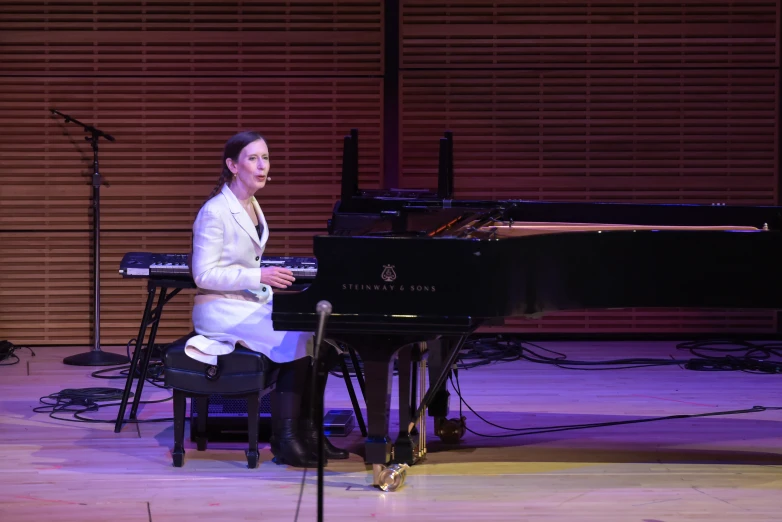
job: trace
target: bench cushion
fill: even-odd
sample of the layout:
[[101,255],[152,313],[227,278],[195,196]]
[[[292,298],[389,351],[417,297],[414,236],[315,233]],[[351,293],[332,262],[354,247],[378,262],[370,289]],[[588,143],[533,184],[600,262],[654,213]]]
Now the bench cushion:
[[184,351],[187,340],[196,334],[192,333],[187,336],[178,339],[166,347],[163,359],[166,385],[189,393],[211,395],[244,394],[269,388],[276,379],[276,365],[264,355],[238,345],[232,353],[219,356],[217,366],[205,364],[190,357]]

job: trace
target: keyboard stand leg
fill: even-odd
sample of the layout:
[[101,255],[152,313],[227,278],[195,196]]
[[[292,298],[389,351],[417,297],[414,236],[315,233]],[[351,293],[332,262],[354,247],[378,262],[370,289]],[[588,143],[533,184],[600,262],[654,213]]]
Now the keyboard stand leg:
[[150,284],[147,289],[148,293],[145,309],[143,313],[138,335],[135,344],[134,352],[132,358],[116,421],[114,432],[120,433],[124,419],[125,413],[131,390],[134,378],[138,368],[138,363],[141,355],[144,338],[150,318],[152,306],[156,292],[156,288]]
[[177,291],[167,298],[167,287],[161,287],[161,291],[158,299],[158,303],[153,314],[152,325],[149,338],[147,342],[147,347],[143,355],[143,362],[140,368],[140,374],[129,417],[131,419],[136,419],[144,384],[146,378],[149,363],[154,346],[154,342],[159,324],[162,312],[164,306]]

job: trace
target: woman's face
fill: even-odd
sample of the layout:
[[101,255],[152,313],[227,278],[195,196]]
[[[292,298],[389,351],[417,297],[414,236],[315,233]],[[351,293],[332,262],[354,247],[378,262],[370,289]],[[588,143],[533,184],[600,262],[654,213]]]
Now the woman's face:
[[230,158],[226,159],[226,164],[235,177],[232,183],[242,185],[251,195],[265,186],[270,166],[268,147],[266,143],[263,139],[259,139],[245,146],[240,153],[238,158],[235,162]]

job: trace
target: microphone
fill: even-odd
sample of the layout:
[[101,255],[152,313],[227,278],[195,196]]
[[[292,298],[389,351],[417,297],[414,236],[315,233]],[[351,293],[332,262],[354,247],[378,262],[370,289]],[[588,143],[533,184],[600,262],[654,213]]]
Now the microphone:
[[271,181],[271,177],[269,176],[266,177],[266,182],[267,182]]
[[55,109],[51,108],[49,109],[52,114],[62,116],[64,119],[66,124],[72,122],[82,127],[87,132],[92,133],[92,138],[85,137],[85,140],[90,141],[91,139],[96,143],[99,137],[103,137],[109,141],[114,142],[116,138],[90,125],[85,124],[74,118]]
[[55,115],[59,115],[63,117],[65,121],[66,124],[72,122],[71,118],[67,115],[66,115],[55,109],[49,109],[52,114]]
[[316,311],[319,317],[315,340],[314,352],[315,360],[318,360],[320,346],[322,341],[326,318],[332,313],[332,306],[330,302],[325,300],[320,300],[316,306]]
[[319,317],[314,349],[314,371],[312,372],[311,403],[314,407],[314,420],[317,431],[317,459],[318,463],[317,484],[317,518],[319,522],[323,520],[324,494],[324,481],[323,477],[324,471],[325,449],[324,451],[325,437],[323,423],[323,396],[315,397],[315,390],[320,388],[319,382],[325,382],[326,370],[320,358],[320,350],[326,319],[332,312],[332,306],[329,301],[321,300],[316,304],[316,311]]
[[332,306],[330,302],[325,300],[322,300],[317,303],[316,307],[316,311],[319,315],[323,315],[327,316],[331,314],[332,310]]

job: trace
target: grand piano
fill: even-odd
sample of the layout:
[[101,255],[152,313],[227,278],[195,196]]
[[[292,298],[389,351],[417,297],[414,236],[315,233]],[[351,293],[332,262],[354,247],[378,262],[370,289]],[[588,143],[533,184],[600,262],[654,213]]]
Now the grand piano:
[[[411,464],[421,455],[414,452],[415,421],[429,414],[441,420],[448,414],[444,382],[465,340],[480,326],[511,316],[533,316],[561,310],[645,307],[749,308],[782,309],[782,207],[750,206],[543,202],[516,200],[474,201],[453,199],[453,135],[447,131],[440,141],[437,191],[365,190],[358,189],[358,132],[354,129],[344,140],[341,197],[328,224],[328,234],[314,236],[313,251],[318,263],[317,275],[305,290],[275,295],[272,318],[275,330],[317,331],[319,317],[315,305],[325,299],[333,306],[325,325],[325,336],[354,348],[363,360],[367,414],[366,463],[373,465],[375,486],[383,480],[382,474],[392,462]],[[404,407],[414,393],[409,368],[411,355],[428,353],[430,384],[417,406]],[[393,362],[399,356],[400,430],[393,445],[388,432]]]

